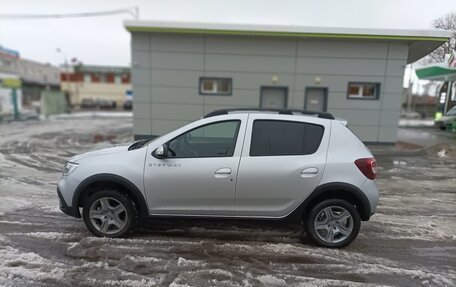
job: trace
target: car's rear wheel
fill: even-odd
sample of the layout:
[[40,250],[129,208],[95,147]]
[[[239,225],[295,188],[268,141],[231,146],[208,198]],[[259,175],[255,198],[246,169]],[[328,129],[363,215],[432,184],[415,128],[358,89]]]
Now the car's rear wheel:
[[95,193],[88,198],[83,207],[83,218],[86,226],[90,232],[96,236],[103,237],[122,237],[132,230],[133,227],[136,220],[136,210],[131,200],[126,196],[115,190],[106,189]]
[[341,248],[351,243],[357,236],[359,232],[361,222],[359,214],[353,204],[341,199],[328,199],[316,204],[311,210],[306,220],[306,231],[309,236],[316,244],[324,247]]

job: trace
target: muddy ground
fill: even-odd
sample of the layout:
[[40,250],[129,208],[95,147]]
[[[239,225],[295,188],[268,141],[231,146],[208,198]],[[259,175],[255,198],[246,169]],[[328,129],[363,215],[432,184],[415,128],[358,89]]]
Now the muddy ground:
[[136,233],[126,239],[108,239],[92,237],[81,220],[69,217],[60,212],[55,189],[65,159],[77,153],[120,142],[132,141],[132,118],[71,118],[22,123],[0,124],[0,286],[255,286],[456,286],[456,159],[437,149],[418,152],[400,152],[387,148],[374,148],[380,167],[378,183],[382,193],[378,211],[369,222],[363,222],[359,236],[351,245],[341,250],[318,248],[312,245],[298,226],[261,223],[224,221],[149,221],[141,225]]

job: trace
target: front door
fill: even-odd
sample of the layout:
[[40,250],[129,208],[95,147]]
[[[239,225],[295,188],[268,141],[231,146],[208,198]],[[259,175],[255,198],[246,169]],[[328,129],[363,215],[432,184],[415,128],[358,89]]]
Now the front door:
[[304,109],[306,110],[320,112],[326,112],[327,108],[327,88],[315,87],[308,87],[307,89],[306,87],[305,98]]
[[287,88],[283,87],[261,87],[260,106],[260,107],[265,108],[286,108],[287,106]]
[[239,119],[233,119],[208,124],[197,127],[183,133],[165,143],[168,148],[168,154],[166,158],[159,159],[151,155],[151,150],[147,155],[144,179],[150,213],[160,215],[201,215],[230,216],[234,215],[235,186],[243,137],[246,124]]

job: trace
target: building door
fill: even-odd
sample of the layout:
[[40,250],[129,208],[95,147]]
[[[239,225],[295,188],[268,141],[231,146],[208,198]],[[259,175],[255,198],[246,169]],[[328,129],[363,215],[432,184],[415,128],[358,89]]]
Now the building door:
[[265,108],[286,108],[287,106],[287,96],[288,88],[284,87],[261,87],[260,103],[260,107]]
[[317,87],[307,87],[305,93],[305,97],[304,108],[305,110],[321,112],[326,112],[327,108],[327,98],[328,90],[327,88]]

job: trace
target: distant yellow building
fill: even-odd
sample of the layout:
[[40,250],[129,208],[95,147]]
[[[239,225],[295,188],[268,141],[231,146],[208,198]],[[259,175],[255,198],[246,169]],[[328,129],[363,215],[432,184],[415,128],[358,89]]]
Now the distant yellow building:
[[131,71],[129,67],[107,66],[81,65],[77,65],[69,69],[62,70],[60,75],[61,83],[61,90],[68,94],[70,103],[73,107],[80,107],[82,101],[94,101],[107,100],[114,101],[117,107],[121,107],[126,99],[126,95],[131,93]]

